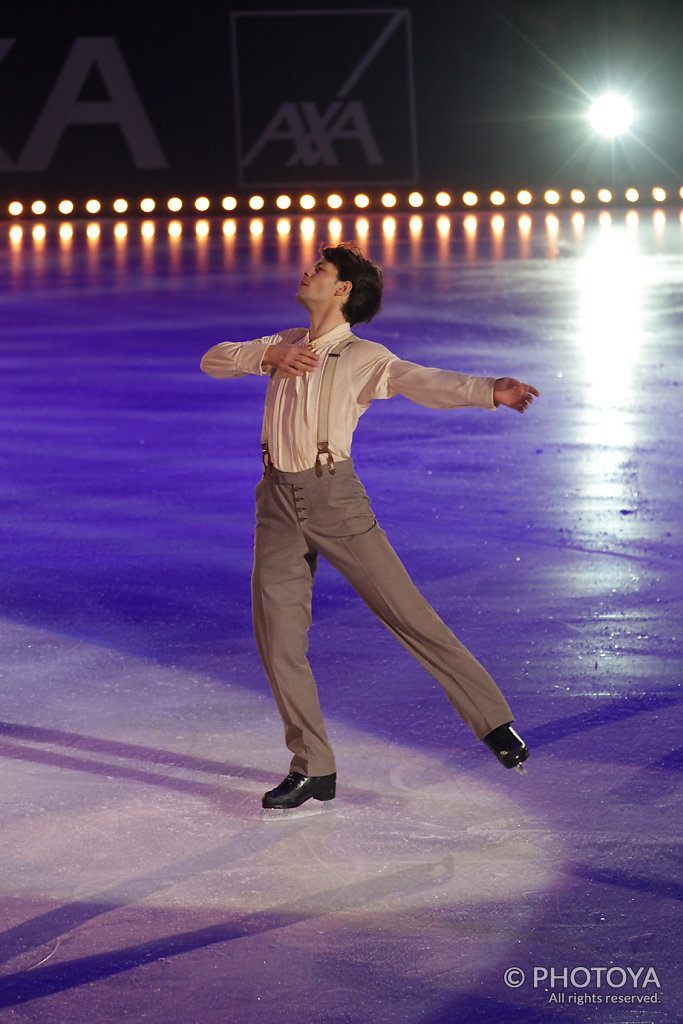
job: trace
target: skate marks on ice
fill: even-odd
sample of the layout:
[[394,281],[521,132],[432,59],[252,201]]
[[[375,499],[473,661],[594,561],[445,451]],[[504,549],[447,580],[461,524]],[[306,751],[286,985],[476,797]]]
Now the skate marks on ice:
[[[253,962],[290,961],[294,951],[338,948],[349,963],[362,948],[367,965],[383,960],[430,931],[447,932],[436,960],[444,971],[475,956],[484,962],[496,956],[507,936],[470,918],[472,906],[513,905],[526,892],[552,888],[561,856],[560,845],[533,813],[511,795],[509,774],[501,771],[499,788],[415,751],[330,720],[340,760],[338,797],[320,813],[283,817],[281,828],[261,820],[260,796],[282,773],[279,724],[268,700],[233,685],[48,632],[5,622],[8,655],[0,745],[5,783],[0,800],[1,901],[5,928],[0,945],[5,1006],[76,988],[83,1020],[94,1013],[97,984],[140,966],[181,973],[185,987],[189,962],[209,981],[219,964],[225,984],[236,986],[244,1002],[244,1021],[257,994],[274,1022],[286,1020],[275,991],[266,994]],[[444,997],[438,988],[429,995],[419,983],[414,1008]],[[166,1005],[166,1021],[181,1021]]]
[[[188,845],[217,850],[233,836],[242,835],[244,857],[231,857],[224,870],[234,879],[251,873],[257,865],[243,866],[251,848],[260,853],[269,843],[261,816],[261,795],[283,775],[280,722],[269,698],[206,676],[19,624],[4,622],[7,654],[3,685],[4,722],[0,722],[0,750],[5,780],[0,847],[7,861],[8,895],[26,895],[35,890],[62,897],[76,884],[107,890],[118,875],[129,878],[129,863],[154,864],[157,870],[187,856]],[[415,750],[380,739],[351,726],[331,721],[340,764],[338,797],[327,805],[310,800],[294,815],[273,816],[289,824],[312,822],[324,838],[325,856],[354,865],[350,875],[392,862],[408,846],[412,863],[467,841],[468,831],[490,821],[532,821],[534,836],[544,832],[531,812],[513,801],[524,789],[511,788],[512,774],[501,770],[495,786]],[[500,868],[520,857],[538,881],[545,877],[545,854],[523,843],[516,852],[513,836]],[[177,883],[184,900],[202,905],[207,892],[195,875]],[[271,888],[279,892],[285,877],[261,879],[257,906]],[[277,830],[271,841],[288,843],[284,833]],[[507,893],[517,888],[511,867]],[[490,885],[474,887],[489,896]]]

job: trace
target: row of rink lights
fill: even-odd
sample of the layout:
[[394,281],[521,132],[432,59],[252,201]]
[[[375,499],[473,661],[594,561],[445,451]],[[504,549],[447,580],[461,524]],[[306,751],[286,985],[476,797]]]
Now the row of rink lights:
[[[140,212],[146,214],[157,212],[179,213],[188,206],[202,215],[218,203],[205,196],[199,196],[190,204],[177,197],[169,198],[165,205],[150,197],[142,198],[137,205],[124,198],[114,199],[110,211],[120,215]],[[7,210],[11,217],[20,217],[29,211],[35,216],[44,216],[48,211],[48,204],[42,200],[35,200],[29,205],[16,200],[9,203]],[[244,202],[252,214],[266,210],[266,199],[260,195],[253,195]],[[299,196],[298,207],[306,213],[318,207],[320,201],[310,193]],[[460,202],[464,208],[475,208],[482,203],[482,196],[472,191],[462,193]],[[100,200],[94,198],[85,202],[83,211],[92,216],[107,212]],[[455,201],[450,193],[441,191],[434,196],[434,204],[441,209],[453,207]],[[384,192],[379,201],[382,209],[393,209],[400,205],[399,198],[393,192]],[[494,190],[487,197],[492,208],[504,207],[510,201],[502,191]],[[296,207],[291,196],[283,194],[275,198],[275,207],[280,213]],[[549,189],[543,193],[543,202],[549,207],[558,206],[562,201],[562,196],[557,190]],[[366,193],[357,193],[353,199],[353,206],[359,210],[370,209],[374,203]],[[78,212],[75,203],[68,198],[57,203],[57,211],[65,217]],[[425,204],[425,198],[421,192],[411,192],[406,199],[410,209],[421,209]],[[344,205],[344,199],[338,193],[327,195],[324,205],[331,210],[340,210]],[[240,204],[236,196],[225,196],[219,203],[224,212],[236,212]],[[529,190],[519,190],[514,198],[521,207],[531,206],[535,198]],[[601,204],[610,204],[616,199],[611,189],[603,188],[597,191],[596,198]],[[581,205],[588,201],[585,191],[573,188],[568,195],[574,205]],[[651,189],[651,197],[657,203],[665,203],[669,197],[665,188],[657,186]],[[641,193],[635,188],[628,188],[623,195],[626,201],[633,204],[641,201]],[[683,200],[683,185],[679,189],[679,197]]]
[[[313,218],[303,218],[298,226],[303,239],[312,239],[319,229]],[[157,227],[154,221],[146,220],[140,223],[139,231],[144,241],[151,241],[156,237]],[[544,216],[547,233],[551,236],[558,235],[561,221],[554,214],[549,213]],[[450,217],[443,215],[436,219],[437,232],[443,239],[450,234],[452,225]],[[207,238],[211,232],[211,223],[207,220],[197,220],[193,226],[197,239]],[[466,235],[472,237],[478,231],[478,221],[476,215],[470,214],[463,219],[463,228]],[[129,236],[129,225],[123,221],[113,224],[113,235],[117,241],[122,242]],[[181,221],[173,220],[168,223],[167,232],[170,240],[179,239],[184,232]],[[518,231],[524,235],[531,231],[533,222],[529,213],[517,216]],[[370,222],[363,217],[355,221],[355,234],[360,240],[370,233]],[[393,237],[397,230],[397,221],[392,217],[385,217],[382,222],[382,231],[385,237]],[[505,217],[499,214],[491,217],[490,226],[495,235],[503,234],[506,224]],[[252,237],[258,239],[264,232],[264,221],[258,217],[249,221],[249,230]],[[287,218],[280,218],[275,226],[280,237],[290,236],[293,223]],[[97,241],[102,233],[101,224],[91,221],[86,228],[86,235],[90,241]],[[331,218],[328,225],[329,234],[333,239],[340,238],[344,229],[340,220]],[[227,219],[222,222],[222,234],[228,238],[235,236],[237,232],[237,220]],[[59,225],[59,235],[62,241],[68,242],[74,237],[74,227],[70,222]],[[31,237],[39,243],[48,236],[45,224],[34,224],[31,230]],[[423,230],[422,216],[413,215],[408,222],[411,235],[417,235]],[[585,225],[584,213],[575,212],[570,219],[575,232],[580,233]],[[10,228],[9,235],[11,241],[16,244],[22,241],[24,233],[22,226],[15,224]],[[655,210],[652,215],[655,227],[663,227],[666,222],[666,215],[663,210]],[[632,209],[626,215],[626,222],[629,227],[637,227],[641,215]],[[599,217],[600,226],[607,227],[612,224],[612,215],[607,211],[602,211]],[[683,227],[683,210],[678,216]]]

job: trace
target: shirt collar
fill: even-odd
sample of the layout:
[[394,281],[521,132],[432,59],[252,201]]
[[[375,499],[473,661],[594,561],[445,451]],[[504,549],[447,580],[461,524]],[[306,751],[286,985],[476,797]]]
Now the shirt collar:
[[318,351],[333,347],[352,333],[351,326],[347,323],[343,323],[322,335],[313,342],[312,346]]

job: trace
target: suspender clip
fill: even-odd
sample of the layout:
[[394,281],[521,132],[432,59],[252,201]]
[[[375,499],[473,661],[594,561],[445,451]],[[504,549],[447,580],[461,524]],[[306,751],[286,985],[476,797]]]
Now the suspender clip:
[[264,470],[264,475],[273,475],[273,467],[268,447],[267,440],[261,443],[262,453],[262,458]]
[[323,469],[321,462],[321,455],[326,454],[327,458],[327,466],[329,474],[334,476],[335,472],[334,460],[332,454],[329,450],[327,442],[321,443],[319,442],[317,446],[317,452],[315,465],[316,477],[322,477]]

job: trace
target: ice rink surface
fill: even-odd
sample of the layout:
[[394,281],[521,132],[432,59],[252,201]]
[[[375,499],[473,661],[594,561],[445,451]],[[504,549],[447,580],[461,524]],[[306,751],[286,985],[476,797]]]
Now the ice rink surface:
[[[45,239],[2,225],[2,653],[0,661],[0,1022],[107,1024],[291,1024],[674,1024],[681,1019],[681,565],[683,228],[677,209],[603,213],[518,214],[354,220],[242,220],[180,221],[174,238],[162,219],[147,238],[139,224],[75,224],[71,239],[48,221]],[[373,404],[357,429],[353,457],[379,519],[421,590],[502,687],[531,752],[526,777],[503,769],[455,716],[437,683],[377,624],[347,584],[322,563],[317,578],[310,654],[339,768],[337,800],[273,822],[260,817],[260,795],[286,775],[289,755],[251,636],[249,586],[264,377],[218,382],[198,372],[202,352],[220,340],[245,340],[307,322],[293,298],[300,275],[328,239],[358,237],[386,273],[385,311],[357,332],[416,362],[478,374],[518,376],[542,392],[529,413],[429,410],[399,398]]]

